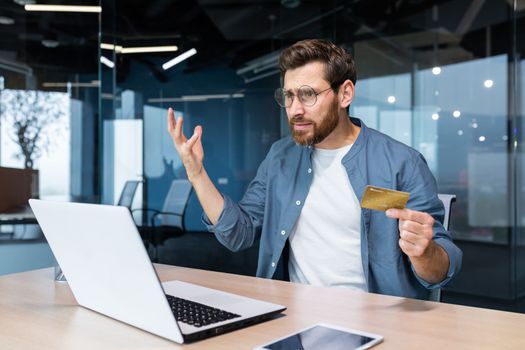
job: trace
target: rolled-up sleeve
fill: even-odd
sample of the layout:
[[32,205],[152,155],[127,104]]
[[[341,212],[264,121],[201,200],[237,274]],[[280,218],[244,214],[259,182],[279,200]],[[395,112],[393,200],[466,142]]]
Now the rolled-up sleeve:
[[224,202],[224,206],[222,211],[216,224],[212,224],[207,216],[203,213],[202,220],[209,231],[214,233],[219,242],[232,251],[237,251],[251,247],[259,237],[261,232],[262,222],[264,217],[266,196],[266,185],[268,157],[260,165],[256,176],[251,182],[241,201],[237,204],[230,198],[223,194]]
[[412,175],[407,183],[408,185],[407,189],[410,193],[410,208],[416,210],[428,213],[436,220],[433,229],[433,238],[434,242],[442,247],[449,257],[449,267],[445,279],[437,283],[429,283],[417,275],[412,265],[412,270],[417,279],[425,288],[429,289],[440,288],[449,282],[460,270],[462,262],[462,251],[453,243],[451,232],[446,230],[442,224],[444,216],[444,208],[442,202],[437,196],[437,185],[435,179],[429,169],[426,162],[419,153],[414,160],[414,166]]
[[447,239],[441,238],[434,238],[434,241],[444,249],[447,254],[449,258],[449,268],[446,275],[445,279],[437,283],[430,283],[418,276],[412,265],[412,269],[416,277],[421,284],[428,289],[440,288],[447,284],[459,271],[462,263],[462,252],[454,243]]
[[232,251],[237,251],[248,248],[253,245],[256,233],[252,225],[238,225],[242,218],[242,214],[240,213],[238,204],[235,204],[232,199],[225,195],[223,195],[224,201],[224,206],[222,211],[216,224],[214,226],[204,212],[201,219],[209,231],[214,233],[219,242]]

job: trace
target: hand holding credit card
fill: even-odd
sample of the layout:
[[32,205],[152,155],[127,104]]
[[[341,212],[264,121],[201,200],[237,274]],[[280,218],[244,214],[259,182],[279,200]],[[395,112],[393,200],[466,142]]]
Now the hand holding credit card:
[[383,188],[375,186],[368,185],[365,189],[361,202],[361,207],[369,209],[385,211],[391,208],[404,209],[409,199],[410,193]]

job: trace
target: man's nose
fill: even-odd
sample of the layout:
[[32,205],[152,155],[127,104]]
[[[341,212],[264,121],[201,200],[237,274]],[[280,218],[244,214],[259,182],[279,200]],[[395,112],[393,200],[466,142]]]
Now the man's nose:
[[290,118],[291,117],[302,116],[304,113],[304,106],[303,104],[298,97],[294,97],[296,98],[293,98],[292,102],[289,108],[288,109]]

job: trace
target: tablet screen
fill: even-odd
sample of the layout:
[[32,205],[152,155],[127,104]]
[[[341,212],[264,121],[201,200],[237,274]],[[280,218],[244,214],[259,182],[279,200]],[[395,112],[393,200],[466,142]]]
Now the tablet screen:
[[367,348],[379,342],[381,338],[367,336],[347,331],[340,330],[318,325],[298,333],[289,336],[285,338],[263,346],[261,349],[282,350],[350,350]]

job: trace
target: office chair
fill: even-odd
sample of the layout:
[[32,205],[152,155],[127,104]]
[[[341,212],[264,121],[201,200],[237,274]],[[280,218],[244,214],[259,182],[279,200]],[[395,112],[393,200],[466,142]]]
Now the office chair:
[[165,198],[161,211],[146,208],[142,209],[136,209],[145,212],[151,212],[152,214],[149,227],[139,227],[142,234],[146,248],[152,245],[154,249],[153,261],[157,262],[158,258],[158,246],[162,244],[169,238],[180,236],[185,232],[184,217],[185,213],[192,189],[191,181],[184,179],[178,179],[172,181],[170,188]]
[[[448,232],[450,221],[450,215],[452,203],[456,201],[456,195],[452,194],[438,194],[438,198],[442,201],[443,205],[444,205],[445,213],[443,221],[443,226]],[[441,301],[441,290],[440,288],[434,289],[430,291],[430,295],[429,300],[432,301],[437,301],[437,302]]]
[[449,229],[450,219],[450,213],[452,205],[452,203],[456,201],[456,195],[452,194],[438,194],[438,197],[442,202],[444,206],[445,210],[445,214],[444,218],[443,223],[444,228],[447,230]]
[[131,212],[132,210],[132,205],[135,194],[138,187],[138,185],[143,181],[137,180],[129,180],[125,182],[125,183],[120,195],[117,205],[127,207]]

